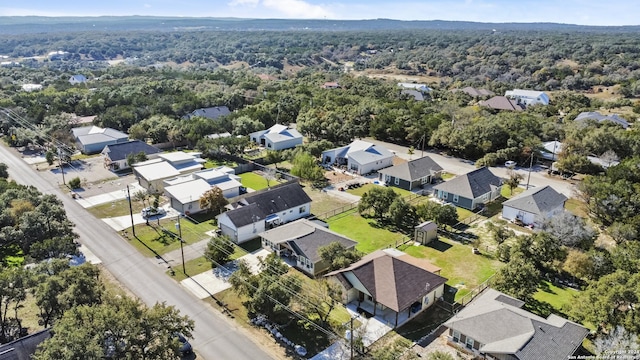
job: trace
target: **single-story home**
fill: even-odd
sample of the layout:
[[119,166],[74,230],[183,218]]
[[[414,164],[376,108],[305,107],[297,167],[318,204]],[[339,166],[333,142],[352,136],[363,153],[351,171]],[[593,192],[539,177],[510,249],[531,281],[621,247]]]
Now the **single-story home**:
[[589,332],[585,327],[554,314],[549,315],[546,319],[522,309],[524,302],[493,289],[488,288],[468,305],[443,324],[448,330],[448,343],[470,354],[486,359],[534,360],[543,359],[571,359]]
[[352,249],[358,243],[342,235],[338,234],[315,222],[305,219],[299,219],[289,223],[266,231],[260,234],[262,247],[272,251],[282,257],[295,261],[295,266],[301,271],[311,276],[317,276],[328,269],[330,264],[322,259],[318,252],[319,249],[332,243],[337,242],[341,244],[347,249]]
[[385,168],[393,165],[393,159],[395,155],[384,147],[361,140],[355,140],[349,145],[324,151],[322,154],[322,163],[339,166],[346,166],[347,170],[359,174],[365,174]]
[[484,204],[492,201],[501,196],[501,189],[503,185],[503,180],[495,175],[486,167],[482,167],[466,174],[457,176],[450,180],[434,186],[434,196],[441,201],[451,203],[457,206],[470,210],[474,210]]
[[438,164],[429,156],[424,157],[399,164],[394,166],[379,170],[379,180],[389,185],[404,189],[410,191],[416,188],[419,188],[426,184],[430,184],[437,179],[441,179],[442,167]]
[[336,89],[340,88],[340,86],[338,82],[325,82],[321,87],[321,88],[326,89]]
[[102,128],[95,126],[88,126],[84,127],[72,128],[72,133],[78,148],[83,154],[92,154],[101,152],[105,146],[120,143],[129,142],[128,134],[109,128]]
[[564,205],[567,200],[566,196],[555,191],[551,186],[547,186],[536,188],[532,188],[504,202],[502,212],[502,217],[510,221],[519,221],[526,225],[532,225],[539,228],[546,219],[564,211]]
[[417,90],[409,89],[402,89],[400,93],[408,98],[413,98],[413,100],[418,101],[424,101],[424,94],[421,92]]
[[133,168],[133,172],[142,187],[153,193],[160,193],[164,191],[164,180],[165,180],[192,173],[202,169],[206,160],[201,158],[201,153],[197,152],[190,152],[186,153],[181,151],[175,152],[158,154],[157,158],[134,164]]
[[257,237],[267,229],[302,218],[310,216],[311,199],[296,180],[248,194],[233,204],[228,205],[229,210],[217,216],[219,227],[222,233],[229,236],[235,242],[239,244]]
[[542,158],[547,160],[556,161],[558,157],[562,150],[562,143],[556,140],[543,143],[543,147],[540,152]]
[[137,155],[135,154],[143,153],[149,158],[155,158],[161,151],[157,148],[139,140],[134,140],[126,142],[108,145],[104,147],[101,153],[103,157],[105,167],[109,168],[110,170],[115,171],[126,169],[130,167],[127,161],[127,157],[132,154]]
[[68,80],[71,85],[86,83],[88,81],[86,77],[85,76],[80,74],[75,74],[77,75],[72,75]]
[[533,105],[540,104],[545,105],[549,105],[550,100],[549,96],[545,92],[539,91],[516,89],[512,90],[505,91],[505,96],[511,99],[516,100],[518,104],[522,104],[526,107]]
[[184,116],[183,118],[189,119],[193,117],[202,117],[207,118],[212,120],[216,120],[221,117],[231,114],[230,109],[226,106],[218,106],[214,107],[203,108],[197,109],[190,113]]
[[606,122],[610,122],[619,125],[625,129],[627,129],[630,125],[628,121],[616,114],[604,115],[598,112],[594,111],[592,112],[583,112],[578,115],[574,120],[575,121],[585,123],[589,121],[594,121],[599,123]]
[[524,111],[524,105],[518,103],[516,100],[510,99],[504,96],[494,96],[486,100],[481,101],[477,104],[480,106],[485,107],[496,110],[517,111]]
[[469,86],[468,86],[461,89],[453,89],[450,91],[454,93],[457,92],[462,92],[467,94],[474,98],[479,97],[484,97],[493,96],[496,94],[495,93],[489,90],[483,88],[479,89]]
[[425,84],[417,83],[411,83],[401,82],[397,84],[399,88],[407,89],[411,89],[423,92],[424,93],[428,93],[432,91],[432,89]]
[[365,256],[359,261],[346,268],[331,272],[325,275],[342,286],[342,299],[345,304],[355,303],[360,311],[380,319],[396,328],[435,303],[444,293],[444,285],[447,279],[439,275],[440,269],[426,260],[413,257],[395,249],[386,249],[374,252]]
[[250,136],[251,141],[270,150],[282,150],[294,147],[303,143],[303,136],[296,130],[280,124],[275,124],[271,128],[251,133]]
[[432,241],[437,239],[437,232],[438,228],[437,224],[431,221],[426,221],[414,227],[414,240],[419,243],[425,245]]
[[200,199],[204,193],[215,187],[219,188],[225,198],[231,198],[239,196],[241,184],[240,177],[235,175],[235,171],[231,168],[222,166],[220,167],[198,171],[182,176],[171,179],[164,180],[164,190],[165,194],[170,200],[171,207],[183,214],[194,214],[203,210],[200,207]]

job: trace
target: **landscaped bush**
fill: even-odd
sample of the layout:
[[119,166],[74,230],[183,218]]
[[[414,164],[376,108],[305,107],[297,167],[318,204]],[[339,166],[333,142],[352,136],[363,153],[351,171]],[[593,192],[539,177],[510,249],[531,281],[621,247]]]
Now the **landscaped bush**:
[[74,179],[69,180],[68,184],[71,189],[77,189],[81,187],[81,179],[78,177],[72,178]]

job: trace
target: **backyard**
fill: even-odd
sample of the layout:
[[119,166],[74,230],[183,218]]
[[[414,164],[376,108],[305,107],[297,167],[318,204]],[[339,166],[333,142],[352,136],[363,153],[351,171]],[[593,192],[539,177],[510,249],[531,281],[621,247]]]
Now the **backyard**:
[[[373,188],[381,185],[371,184],[373,183],[369,183],[362,186],[356,188],[345,190],[349,193],[357,196],[361,196],[366,192],[367,192]],[[402,189],[395,187],[388,187],[391,188],[397,195],[398,193],[401,197],[405,197],[413,194],[412,192]]]
[[368,219],[364,218],[354,209],[332,217],[326,220],[331,230],[346,236],[357,242],[356,249],[366,254],[376,250],[394,246],[402,241],[404,237],[403,235],[380,227],[377,223],[375,219]]
[[262,176],[254,172],[245,172],[247,173],[240,174],[241,182],[244,187],[252,189],[257,191],[280,183],[276,179],[272,180],[268,183],[266,179]]

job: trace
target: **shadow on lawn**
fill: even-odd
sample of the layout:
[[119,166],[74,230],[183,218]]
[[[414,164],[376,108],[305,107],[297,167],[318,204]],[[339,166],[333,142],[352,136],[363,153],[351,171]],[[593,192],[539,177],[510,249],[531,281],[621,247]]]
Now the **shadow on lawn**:
[[549,316],[549,315],[553,313],[564,316],[564,317],[568,317],[567,315],[557,309],[555,309],[548,303],[544,301],[540,301],[535,299],[531,299],[525,304],[524,308],[529,311],[540,316],[545,318]]
[[550,288],[549,283],[543,282],[541,282],[540,286],[539,284],[539,289],[543,291],[544,292],[551,294],[558,294]]
[[433,241],[427,244],[426,246],[430,247],[440,252],[444,252],[453,247],[453,245],[440,241],[436,239],[436,240]]

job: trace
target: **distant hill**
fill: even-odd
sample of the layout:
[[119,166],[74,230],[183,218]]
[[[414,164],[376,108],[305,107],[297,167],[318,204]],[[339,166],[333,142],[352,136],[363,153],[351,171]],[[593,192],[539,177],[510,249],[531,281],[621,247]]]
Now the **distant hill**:
[[25,17],[0,17],[0,33],[7,34],[103,31],[192,31],[196,30],[211,31],[278,31],[299,30],[322,31],[360,31],[429,29],[438,30],[504,31],[565,31],[600,32],[640,32],[640,26],[589,26],[553,23],[489,23],[433,20],[429,21],[405,21],[386,19],[360,20],[310,20],[264,19],[216,18],[188,18],[137,16],[69,17],[49,17],[27,16]]

